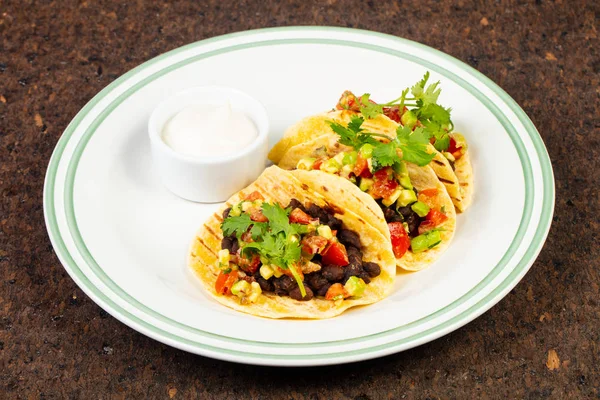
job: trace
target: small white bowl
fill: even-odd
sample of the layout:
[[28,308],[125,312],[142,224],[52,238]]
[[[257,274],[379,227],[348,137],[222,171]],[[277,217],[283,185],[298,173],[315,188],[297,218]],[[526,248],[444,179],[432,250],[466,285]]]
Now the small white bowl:
[[[160,103],[152,113],[148,123],[148,129],[154,163],[164,185],[172,192],[178,196],[191,201],[208,203],[225,201],[233,194],[254,181],[265,168],[267,158],[269,121],[265,107],[252,97],[236,89],[216,86],[207,86],[188,89],[178,93]],[[222,105],[228,101],[231,105],[232,109],[246,114],[254,123],[258,132],[256,139],[242,151],[227,156],[202,159],[178,153],[166,144],[162,137],[163,126],[175,115],[183,109],[191,105]]]

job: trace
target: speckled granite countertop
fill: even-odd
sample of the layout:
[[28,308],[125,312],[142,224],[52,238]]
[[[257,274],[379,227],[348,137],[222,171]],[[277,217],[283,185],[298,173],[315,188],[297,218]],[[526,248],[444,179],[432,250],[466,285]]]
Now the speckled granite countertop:
[[[600,257],[598,244],[600,164],[600,44],[598,28],[600,3],[596,1],[410,1],[324,1],[317,5],[306,1],[193,1],[159,5],[149,1],[62,1],[46,2],[6,0],[0,3],[0,376],[0,398],[217,398],[368,399],[393,398],[598,398],[600,394]],[[557,192],[555,218],[548,240],[532,270],[504,300],[478,319],[446,337],[409,351],[377,360],[342,366],[291,370],[238,365],[196,356],[162,345],[130,329],[107,314],[84,295],[70,279],[55,256],[45,230],[42,206],[42,189],[45,170],[56,141],[79,109],[107,84],[125,72],[156,55],[194,41],[234,31],[282,25],[334,25],[376,30],[419,41],[459,58],[489,76],[517,100],[540,130],[553,161]]]

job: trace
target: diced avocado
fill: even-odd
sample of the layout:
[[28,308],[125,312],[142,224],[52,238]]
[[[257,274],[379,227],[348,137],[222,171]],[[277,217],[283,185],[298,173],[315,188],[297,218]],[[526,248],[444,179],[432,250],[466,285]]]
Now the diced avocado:
[[223,249],[218,251],[218,257],[219,265],[223,267],[229,267],[230,258],[230,254],[228,249]]
[[393,169],[396,174],[400,176],[408,175],[408,170],[406,165],[404,161],[400,161],[393,164]]
[[266,280],[270,279],[273,276],[274,272],[272,268],[270,266],[266,265],[262,265],[259,271],[261,276]]
[[401,122],[403,126],[408,126],[406,127],[412,128],[416,125],[417,121],[417,117],[415,113],[409,110],[404,113],[401,117]]
[[340,171],[341,169],[341,165],[333,158],[326,161],[321,165],[320,170],[329,173],[334,174]]
[[389,207],[396,202],[400,195],[403,190],[404,189],[398,188],[388,197],[382,200],[382,204],[388,207]]
[[430,209],[430,207],[426,204],[422,202],[418,201],[411,205],[411,209],[420,217],[424,217],[429,213]]
[[251,285],[246,281],[244,280],[240,280],[238,281],[232,285],[231,289],[231,293],[239,297],[243,297],[245,294],[249,293]]
[[374,148],[373,145],[366,143],[360,148],[359,153],[359,154],[362,158],[367,159],[372,157],[372,153]]
[[241,214],[241,202],[233,206],[232,206],[229,216],[240,216]]
[[412,190],[413,188],[410,178],[408,175],[404,175],[399,177],[399,181],[402,187],[406,188],[404,189]]
[[249,301],[253,303],[257,301],[259,296],[262,294],[262,290],[258,282],[252,282],[250,286],[251,292],[250,296],[248,298]]
[[370,178],[362,178],[361,177],[359,186],[360,190],[365,191],[369,190],[373,185],[374,184],[374,180]]
[[417,201],[417,197],[414,191],[405,189],[406,190],[402,190],[398,198],[397,203],[399,207],[403,207],[407,206],[412,203]]
[[300,170],[312,170],[314,164],[316,160],[315,158],[310,157],[308,158],[301,158],[297,164],[296,168]]
[[352,152],[345,153],[343,158],[342,163],[345,165],[355,165],[357,160],[357,152],[355,151],[350,151]]
[[317,231],[318,235],[323,237],[329,240],[333,238],[333,235],[331,229],[328,225],[320,225],[317,229]]
[[411,239],[411,249],[413,253],[418,253],[434,247],[441,242],[441,236],[439,230],[432,230]]
[[351,276],[347,281],[345,285],[344,284],[344,289],[348,292],[349,296],[356,297],[361,296],[366,288],[366,283],[360,278],[355,276]]

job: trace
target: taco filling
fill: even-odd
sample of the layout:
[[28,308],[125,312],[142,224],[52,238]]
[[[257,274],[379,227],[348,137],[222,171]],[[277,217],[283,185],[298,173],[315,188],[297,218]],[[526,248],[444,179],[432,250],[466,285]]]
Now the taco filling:
[[371,280],[381,274],[380,264],[363,260],[363,252],[359,234],[351,230],[327,208],[310,203],[304,204],[294,197],[285,205],[265,199],[261,193],[254,191],[224,211],[221,226],[223,237],[217,263],[220,272],[215,283],[215,289],[218,295],[239,297],[240,304],[250,304],[256,302],[262,293],[290,298],[300,301],[309,301],[316,297],[338,302],[350,298],[360,298]]
[[422,129],[418,128],[413,131],[408,128],[398,127],[396,139],[384,135],[368,133],[362,130],[361,126],[364,119],[355,115],[347,127],[332,121],[331,128],[339,135],[341,144],[352,147],[353,150],[339,152],[332,157],[328,156],[327,149],[313,151],[314,157],[301,158],[295,167],[300,170],[318,170],[340,176],[352,182],[375,200],[381,208],[389,229],[395,258],[401,258],[409,249],[415,254],[437,247],[442,241],[441,228],[448,219],[445,209],[435,199],[439,193],[439,188],[426,188],[420,191],[412,185],[407,162],[422,166],[427,165],[434,157],[425,150],[428,139]]

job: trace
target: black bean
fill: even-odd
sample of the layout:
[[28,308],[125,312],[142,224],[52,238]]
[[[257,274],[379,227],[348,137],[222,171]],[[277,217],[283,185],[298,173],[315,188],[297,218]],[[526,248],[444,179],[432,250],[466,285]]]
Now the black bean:
[[333,230],[340,230],[342,226],[342,221],[337,218],[333,216],[329,216],[329,219],[326,224]]
[[371,281],[369,276],[367,272],[366,271],[362,271],[364,272],[359,276],[366,284],[369,284]]
[[365,262],[367,263],[363,263],[363,269],[367,272],[370,277],[375,277],[379,276],[381,272],[381,268],[380,267],[377,263],[371,262]]
[[294,299],[300,301],[307,301],[311,300],[314,296],[313,292],[309,287],[305,286],[306,295],[303,298],[299,287],[294,288],[291,292],[290,290],[289,296]]
[[364,272],[364,271],[361,264],[350,264],[344,268],[344,279],[348,279],[349,277],[354,276],[360,277]]
[[328,280],[321,275],[320,273],[316,272],[312,273],[305,276],[305,281],[309,284],[312,289],[318,290],[323,286],[328,284]]
[[415,213],[412,213],[406,220],[409,230],[409,236],[413,237],[418,235],[418,228],[420,224],[421,220],[419,216]]
[[231,207],[228,208],[224,210],[222,215],[224,220],[225,219],[228,217],[231,210]]
[[292,210],[296,208],[298,208],[303,211],[306,212],[306,208],[304,206],[301,202],[294,198],[294,199],[291,200],[287,208],[291,208]]
[[232,253],[233,244],[233,240],[229,237],[224,237],[221,242],[221,248],[229,250],[230,253]]
[[274,290],[273,285],[270,281],[265,279],[261,276],[257,276],[259,277],[255,277],[260,286],[262,291],[265,292],[271,292]]
[[284,296],[288,295],[288,292],[280,288],[275,287],[274,293],[279,296]]
[[333,282],[341,280],[344,276],[344,268],[337,266],[331,265],[327,265],[322,268],[321,271],[322,276],[330,282]]
[[353,246],[347,246],[346,249],[347,253],[349,257],[354,256],[358,256],[361,260],[362,258],[362,253],[360,249]]
[[410,207],[406,206],[407,207],[402,207],[398,209],[398,211],[405,219],[409,217],[408,216],[414,213],[414,212]]
[[249,283],[255,282],[256,281],[254,277],[249,275],[246,276],[242,278],[242,279]]
[[357,233],[351,230],[345,229],[340,229],[338,232],[337,236],[339,240],[339,241],[348,246],[353,246],[359,249],[361,248],[361,244],[359,236]]
[[317,292],[317,295],[320,296],[324,297],[326,294],[328,290],[331,286],[333,284],[329,283],[319,289]]
[[312,204],[308,207],[307,212],[311,217],[315,218],[319,218],[323,224],[324,222],[328,220],[328,215],[326,211],[314,204]]
[[274,282],[275,285],[279,284],[279,287],[284,290],[288,292],[289,292],[294,289],[297,285],[297,284],[294,279],[286,275],[283,275]]
[[237,239],[238,238],[233,237],[232,242],[232,248],[230,252],[233,253],[237,253],[240,247],[239,243]]

